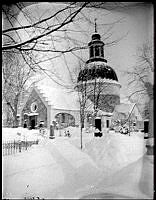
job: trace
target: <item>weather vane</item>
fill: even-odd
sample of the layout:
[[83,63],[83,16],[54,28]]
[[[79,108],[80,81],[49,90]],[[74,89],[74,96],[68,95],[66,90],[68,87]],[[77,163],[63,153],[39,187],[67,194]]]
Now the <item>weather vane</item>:
[[95,33],[97,33],[97,26],[96,22],[97,18],[94,19],[95,23]]

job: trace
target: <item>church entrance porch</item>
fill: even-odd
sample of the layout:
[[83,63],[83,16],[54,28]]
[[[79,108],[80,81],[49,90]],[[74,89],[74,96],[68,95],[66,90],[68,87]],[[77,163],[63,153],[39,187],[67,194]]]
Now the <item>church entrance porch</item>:
[[35,116],[31,116],[29,120],[30,120],[30,129],[35,129],[35,124],[36,124],[35,120]]
[[37,125],[37,121],[38,113],[30,113],[28,116],[28,120],[29,126],[28,124],[29,129],[35,129]]

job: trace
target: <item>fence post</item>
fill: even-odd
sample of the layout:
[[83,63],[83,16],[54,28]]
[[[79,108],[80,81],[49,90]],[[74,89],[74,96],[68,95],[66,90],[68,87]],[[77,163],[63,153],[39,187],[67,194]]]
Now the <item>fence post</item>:
[[9,155],[9,147],[8,149],[9,145],[9,142],[7,140],[7,155]]
[[38,140],[30,141],[26,141],[28,140],[22,141],[15,141],[17,140],[10,141],[6,141],[2,143],[2,148],[4,157],[6,155],[10,155],[14,154],[18,152],[22,152],[22,147],[24,151],[25,150],[26,150],[34,144],[39,144],[39,140],[37,139]]
[[7,142],[5,140],[5,155],[7,155]]
[[10,150],[12,156],[12,142],[10,142],[10,146],[11,152]]
[[19,152],[21,152],[21,141],[19,141]]
[[13,144],[14,154],[15,152],[15,139]]
[[5,140],[5,152],[4,150],[5,154],[6,156],[7,154],[7,144]]
[[6,154],[6,141],[2,141],[2,155],[5,156]]
[[5,155],[4,152],[5,148],[5,144],[3,142],[3,155]]
[[18,145],[17,144],[17,140],[15,143],[16,154],[17,153]]
[[27,151],[27,140],[25,141],[26,149]]
[[12,140],[10,143],[11,151],[11,156],[12,154]]
[[9,151],[8,155],[10,155],[10,140],[8,143],[8,153]]

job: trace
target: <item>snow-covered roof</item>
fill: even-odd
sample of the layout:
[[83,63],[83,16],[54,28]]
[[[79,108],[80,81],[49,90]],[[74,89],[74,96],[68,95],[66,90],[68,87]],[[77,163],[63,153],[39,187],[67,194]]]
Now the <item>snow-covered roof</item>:
[[119,103],[121,104],[115,106],[115,111],[122,113],[130,113],[132,109],[135,104]]
[[135,113],[135,117],[136,115],[139,121],[140,120],[141,122],[142,118],[141,115],[135,103],[120,103],[120,104],[115,106],[115,112],[127,114],[125,115],[129,115],[131,112]]
[[[39,83],[41,84],[35,84],[35,86],[34,86],[46,100],[47,100],[49,105],[52,105],[54,109],[70,110],[75,111],[79,111],[80,109],[79,97],[77,91],[71,91],[68,89],[63,88],[59,87],[54,87],[56,86],[43,84]],[[135,104],[127,100],[124,95],[122,96],[121,94],[121,102],[120,104],[115,106],[115,110],[116,112],[128,114],[132,111],[133,107],[135,107],[134,111],[136,116],[138,116],[141,120],[141,116],[136,106],[134,106]],[[93,103],[88,99],[87,101],[86,108],[89,111],[93,111],[94,109]],[[107,113],[100,113],[104,115],[109,114]],[[112,113],[111,114],[112,116]]]
[[101,116],[99,115],[108,116],[112,116],[113,114],[114,113],[107,112],[100,110],[99,110],[97,114],[97,115]]
[[51,86],[43,85],[36,85],[35,87],[39,90],[43,97],[45,97],[48,102],[48,104],[52,105],[55,109],[73,110],[79,110],[79,100],[77,92],[70,91],[67,89],[56,88]]

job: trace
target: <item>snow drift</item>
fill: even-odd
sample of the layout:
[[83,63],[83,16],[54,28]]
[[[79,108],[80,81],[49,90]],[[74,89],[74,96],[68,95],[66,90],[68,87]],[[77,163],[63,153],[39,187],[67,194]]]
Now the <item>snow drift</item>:
[[19,127],[17,128],[3,128],[2,131],[2,138],[3,142],[7,141],[11,141],[10,142],[15,140],[16,141],[20,141],[18,140],[25,141],[32,141],[39,140],[43,139],[43,137],[39,135],[39,130],[36,129],[32,130],[28,130],[27,128]]
[[145,156],[130,164],[120,170],[112,176],[108,176],[107,178],[103,176],[99,179],[97,183],[92,188],[84,189],[79,191],[79,199],[153,199],[153,188],[154,182],[153,176],[152,163],[149,162],[148,157],[146,154]]
[[102,137],[101,138],[97,137],[92,138],[89,142],[85,144],[84,152],[86,152],[95,162],[98,166],[99,167],[107,172],[109,171],[109,176],[111,172],[114,172],[131,163],[134,162],[143,156],[146,152],[146,150],[144,138],[136,135],[134,135],[130,136],[117,133],[115,134],[106,134]]
[[71,137],[57,137],[51,140],[47,138],[42,139],[37,146],[33,146],[26,152],[25,152],[11,156],[4,157],[3,170],[3,194],[5,198],[22,198],[26,197],[30,198],[34,197],[38,197],[46,199],[53,198],[81,198],[90,194],[94,194],[89,198],[92,198],[96,192],[99,198],[100,193],[111,193],[125,196],[134,197],[136,193],[139,197],[146,197],[151,195],[152,176],[151,172],[152,164],[143,161],[142,158],[146,151],[144,139],[141,135],[134,134],[130,136],[116,133],[105,134],[99,138],[95,137],[91,134],[86,133],[85,138],[83,135],[83,148],[81,151],[79,147],[80,141],[80,133],[78,133],[78,128],[73,127],[68,130],[71,132]]

